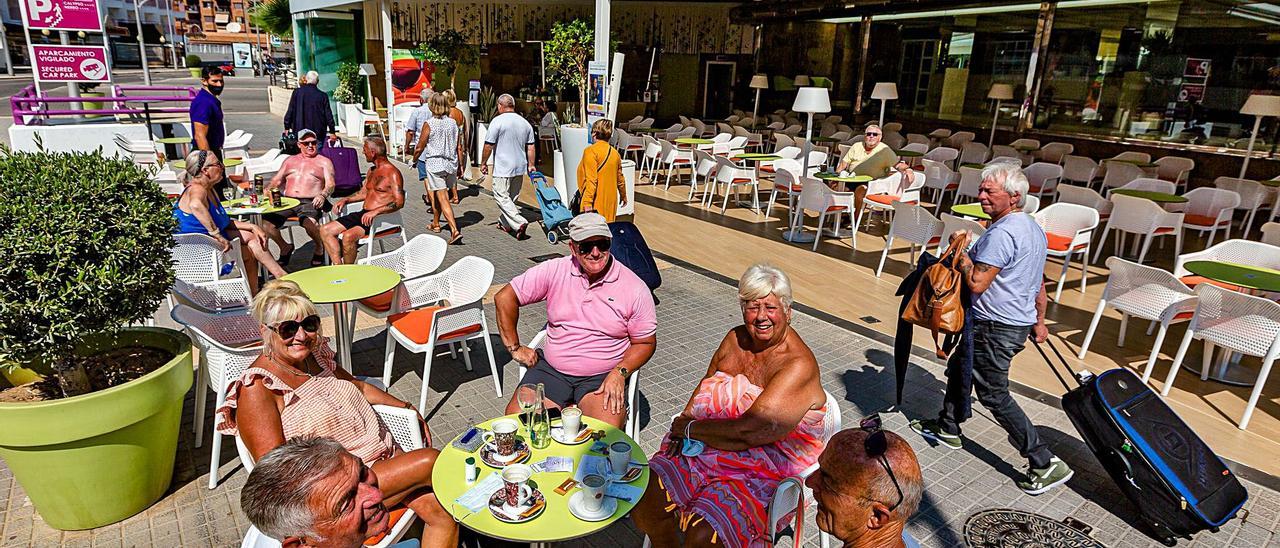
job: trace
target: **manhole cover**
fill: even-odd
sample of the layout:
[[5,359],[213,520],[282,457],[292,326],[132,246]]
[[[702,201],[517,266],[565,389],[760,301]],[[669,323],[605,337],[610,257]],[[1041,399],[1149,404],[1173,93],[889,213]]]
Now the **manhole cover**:
[[549,253],[551,254],[546,254],[529,257],[529,261],[530,260],[536,263],[540,263],[549,260],[559,258],[565,256],[557,253]]
[[980,511],[971,516],[967,521],[964,528],[964,537],[969,548],[1027,548],[1034,547],[1057,548],[1105,548],[1105,546],[1082,531],[1044,516],[1013,509],[992,509]]

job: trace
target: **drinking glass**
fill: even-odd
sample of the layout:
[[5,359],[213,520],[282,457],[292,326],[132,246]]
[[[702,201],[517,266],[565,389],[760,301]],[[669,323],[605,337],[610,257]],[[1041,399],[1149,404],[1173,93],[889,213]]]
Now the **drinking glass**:
[[532,413],[536,408],[538,404],[537,389],[534,384],[521,384],[517,389],[517,402],[520,407],[522,417],[527,428],[532,426]]

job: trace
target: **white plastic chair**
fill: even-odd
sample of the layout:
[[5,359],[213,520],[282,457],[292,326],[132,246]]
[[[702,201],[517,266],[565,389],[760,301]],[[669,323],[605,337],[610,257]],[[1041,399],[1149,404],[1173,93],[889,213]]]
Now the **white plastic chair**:
[[986,231],[986,227],[974,220],[943,212],[939,218],[941,223],[941,230],[931,241],[930,245],[937,244],[935,254],[940,255],[950,243],[949,236],[958,230],[968,230],[971,234],[970,249]]
[[704,204],[710,203],[715,191],[716,184],[714,178],[718,166],[717,157],[701,149],[696,149],[692,151],[695,163],[691,175],[691,183],[688,200],[692,201],[699,186],[699,179],[703,179],[703,200]]
[[[194,422],[195,438],[194,447],[199,448],[203,442],[207,392],[212,389],[215,393],[215,409],[220,408],[225,401],[226,389],[240,377],[244,370],[262,354],[260,324],[244,309],[220,313],[207,313],[179,304],[171,308],[170,315],[173,320],[182,326],[199,352],[198,372],[196,376]],[[210,461],[208,488],[213,490],[218,484],[222,435],[215,430],[213,434]]]
[[1048,192],[1051,196],[1062,179],[1064,170],[1061,165],[1044,162],[1035,162],[1024,168],[1023,172],[1029,183],[1029,192],[1041,198]]
[[[401,246],[407,244],[407,237],[402,225],[401,210],[378,214],[374,219],[371,228],[370,233],[358,240],[358,246],[366,246],[365,258],[373,257],[373,243],[376,242],[380,253],[384,251],[384,240],[388,238],[397,238],[401,240]],[[362,210],[364,201],[346,203],[341,214],[355,213]]]
[[1062,159],[1062,163],[1064,170],[1062,177],[1062,182],[1067,183],[1073,183],[1083,187],[1091,187],[1091,183],[1098,175],[1099,165],[1093,160],[1089,158],[1081,156],[1065,155]]
[[624,157],[629,154],[636,160],[645,152],[645,143],[643,138],[639,136],[634,136],[622,129],[617,129],[615,133],[616,146]]
[[1214,182],[1215,188],[1234,191],[1240,196],[1240,202],[1236,210],[1245,212],[1242,228],[1242,238],[1248,238],[1248,234],[1259,209],[1263,209],[1271,207],[1267,199],[1271,197],[1270,190],[1259,182],[1252,180],[1228,177],[1218,177]]
[[950,137],[952,133],[950,129],[940,128],[933,131],[927,135],[933,141],[940,142]]
[[[393,251],[358,259],[357,264],[370,264],[389,269],[400,275],[403,283],[428,275],[436,271],[447,254],[448,244],[440,237],[424,234],[420,234],[401,247]],[[349,325],[354,329],[357,310],[377,319],[383,319],[409,309],[412,304],[409,297],[399,284],[396,288],[383,294],[356,301],[350,309]],[[391,370],[387,362],[381,379],[382,383],[389,386],[391,382]]]
[[249,157],[249,143],[255,134],[243,132],[235,137],[227,136],[224,142],[223,149],[223,160],[233,158],[244,160]]
[[206,312],[216,312],[247,308],[250,304],[252,297],[245,278],[221,279],[199,283],[192,283],[176,277],[167,300],[171,310],[177,303]]
[[1117,231],[1117,243],[1115,249],[1118,255],[1123,248],[1124,242],[1123,233],[1133,233],[1142,240],[1141,250],[1138,256],[1138,263],[1142,263],[1155,237],[1172,235],[1175,239],[1175,255],[1180,255],[1182,246],[1182,231],[1183,213],[1166,211],[1154,202],[1141,198],[1114,194],[1111,198],[1114,208],[1103,231],[1099,246],[1091,262],[1096,262],[1104,247],[1107,234],[1113,229]]
[[1174,264],[1173,275],[1190,287],[1194,288],[1203,283],[1207,283],[1235,290],[1237,288],[1224,283],[1213,281],[1192,274],[1184,267],[1185,263],[1192,261],[1214,261],[1234,263],[1276,270],[1280,268],[1280,247],[1274,245],[1242,239],[1231,239],[1219,243],[1201,251],[1177,255]]
[[118,133],[114,135],[114,141],[118,148],[126,154],[137,165],[146,167],[156,165],[159,160],[155,143],[150,140],[141,141],[129,139]]
[[225,264],[234,263],[231,274],[232,279],[237,277],[248,282],[241,251],[239,238],[234,239],[226,252],[222,251],[214,238],[206,234],[174,234],[175,246],[170,250],[176,277],[194,285],[201,285],[223,279],[221,272]]
[[1007,158],[1015,160],[1021,166],[1026,165],[1022,153],[1011,146],[1005,145],[993,145],[990,149],[990,156],[993,158]]
[[933,190],[932,196],[935,206],[935,213],[939,212],[947,193],[956,190],[959,185],[959,176],[944,163],[932,160],[922,159],[923,171],[917,175],[925,177],[924,187]]
[[[818,226],[814,241],[813,249],[815,252],[822,237],[822,228],[828,215],[835,214],[834,227],[831,234],[838,234],[840,223],[840,214],[845,213],[852,214],[851,204],[854,197],[854,192],[839,192],[831,190],[823,181],[809,177],[803,177],[801,186],[796,205],[793,209],[792,226],[803,230],[805,217],[804,211],[813,211],[819,215]],[[856,245],[856,235],[854,235],[851,246]]]
[[1032,195],[1024,196],[1023,204],[1019,209],[1020,211],[1029,215],[1033,215],[1039,211],[1041,203],[1041,201],[1039,197]]
[[910,265],[914,265],[916,260],[916,247],[926,248],[939,233],[943,225],[938,219],[926,209],[916,204],[898,201],[891,204],[894,214],[887,235],[887,240],[883,249],[876,271],[876,278],[880,277],[886,258],[895,239],[908,240],[911,257]]
[[929,138],[927,135],[915,133],[906,133],[906,138],[908,145],[915,144],[923,144],[927,151],[929,146],[931,143]]
[[1139,167],[1130,163],[1120,162],[1111,162],[1107,168],[1102,180],[1102,186],[1101,191],[1104,196],[1108,196],[1111,189],[1121,187],[1133,181],[1144,177],[1144,171]]
[[[374,411],[391,432],[396,443],[401,449],[408,451],[426,447],[425,438],[422,432],[417,413],[411,410],[380,405],[372,405]],[[370,548],[386,548],[400,541],[417,518],[412,509],[404,507],[404,511],[399,518],[376,544],[366,546]],[[241,548],[280,548],[280,542],[267,536],[251,525],[241,544]],[[239,457],[246,470],[251,472],[256,464],[238,435],[236,439]],[[376,382],[366,381],[371,383],[376,386]]]
[[973,142],[976,137],[975,133],[967,131],[960,131],[952,134],[946,139],[947,146],[960,150],[967,144]]
[[1116,188],[1141,191],[1158,192],[1169,194],[1176,194],[1178,188],[1171,182],[1154,178],[1140,177]]
[[392,367],[397,344],[425,356],[422,379],[422,387],[418,409],[425,410],[432,364],[436,347],[457,342],[463,345],[462,353],[467,370],[472,371],[470,356],[469,340],[482,339],[491,368],[496,393],[501,396],[501,378],[495,362],[482,300],[492,283],[494,268],[491,262],[479,257],[467,255],[440,273],[404,281],[402,286],[413,310],[388,317],[387,339],[384,362],[384,372]]
[[[775,546],[782,532],[776,525],[789,514],[796,511],[801,503],[809,504],[816,503],[811,490],[804,485],[807,478],[818,470],[818,465],[814,464],[804,471],[801,475],[784,479],[779,485],[767,507],[768,531],[768,541]],[[830,438],[842,429],[842,419],[838,401],[831,393],[824,390],[827,412],[824,418],[824,447]],[[820,548],[829,548],[831,536],[827,533],[819,530]],[[793,533],[799,529],[799,514],[797,512],[791,525]]]
[[[623,431],[639,445],[640,440],[639,417],[639,408],[636,401],[641,370],[637,370],[627,377],[627,411],[628,417]],[[546,336],[546,332],[544,328],[536,334],[527,346],[536,351],[542,349]],[[527,366],[517,360],[518,367],[516,389],[518,389],[520,383],[527,372]]]
[[1033,154],[1033,156],[1044,162],[1057,164],[1061,164],[1064,158],[1074,152],[1074,145],[1067,143],[1055,142],[1051,142],[1046,144]]
[[989,155],[989,151],[986,145],[979,143],[968,142],[963,145],[960,151],[958,162],[959,164],[973,163],[980,164],[985,163]]
[[1195,288],[1199,301],[1166,379],[1161,394],[1167,396],[1192,340],[1201,339],[1205,345],[1200,380],[1207,380],[1215,346],[1222,346],[1224,362],[1232,352],[1261,357],[1262,365],[1238,427],[1242,430],[1246,429],[1274,362],[1280,353],[1280,304],[1270,300],[1220,288],[1206,283]]
[[736,164],[731,160],[722,156],[716,156],[717,165],[715,179],[717,189],[723,186],[724,190],[721,211],[722,215],[727,209],[730,194],[734,194],[742,187],[749,187],[753,211],[760,212],[758,180],[754,169],[740,166]]
[[673,174],[677,174],[677,170],[683,167],[692,167],[693,163],[693,159],[692,150],[679,148],[669,141],[664,139],[658,139],[661,149],[659,161],[660,165],[664,166],[665,176],[665,182],[664,189],[669,189]]
[[765,209],[766,213],[770,212],[780,191],[786,194],[788,212],[794,212],[794,201],[801,191],[802,186],[799,182],[799,173],[803,168],[797,160],[784,158],[775,162],[773,167],[775,175],[771,194]]
[[982,169],[965,166],[961,166],[957,172],[958,178],[956,191],[957,195],[955,202],[960,203],[963,198],[971,198],[975,200],[978,198],[979,190],[982,179]]
[[1085,293],[1087,282],[1087,266],[1092,236],[1099,222],[1098,212],[1092,208],[1082,205],[1067,203],[1055,203],[1034,214],[1034,218],[1046,233],[1047,241],[1047,255],[1063,259],[1063,267],[1058,279],[1054,300],[1059,300],[1071,262],[1072,255],[1079,252],[1081,272],[1081,294]]
[[1261,242],[1269,245],[1280,246],[1280,223],[1274,222],[1267,222],[1261,228],[1262,235]]
[[921,158],[944,163],[954,170],[958,167],[956,160],[959,156],[959,150],[950,147],[940,146],[932,149]]
[[1165,156],[1155,160],[1156,168],[1156,176],[1163,180],[1173,182],[1178,189],[1186,186],[1188,182],[1190,173],[1195,167],[1195,161],[1189,158],[1170,156]]
[[1058,185],[1057,190],[1057,202],[1077,204],[1092,208],[1098,211],[1100,222],[1108,220],[1114,206],[1112,202],[1104,198],[1094,190],[1084,186],[1066,185]]
[[795,140],[790,136],[784,133],[778,132],[774,132],[773,138],[775,145],[774,147],[775,153],[786,148],[795,146]]
[[1084,359],[1106,307],[1110,306],[1121,314],[1117,345],[1122,348],[1130,316],[1149,321],[1160,327],[1142,374],[1142,381],[1147,383],[1160,351],[1169,325],[1189,318],[1197,303],[1194,291],[1171,274],[1161,269],[1142,265],[1117,257],[1109,257],[1106,263],[1110,274],[1078,355],[1079,359]]

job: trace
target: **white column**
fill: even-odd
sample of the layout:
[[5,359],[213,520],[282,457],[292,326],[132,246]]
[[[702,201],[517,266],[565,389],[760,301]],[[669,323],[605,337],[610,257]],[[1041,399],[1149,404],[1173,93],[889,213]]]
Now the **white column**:
[[383,72],[385,82],[386,104],[388,110],[386,131],[389,133],[394,131],[395,126],[394,113],[394,88],[392,84],[392,38],[390,17],[386,0],[380,0],[379,5],[381,20],[381,29],[384,61]]
[[594,60],[598,62],[607,63],[609,60],[609,49],[611,6],[610,0],[595,0]]
[[140,60],[143,72],[145,86],[151,86],[151,80],[145,48],[145,44],[143,34],[143,28],[142,24],[140,6],[145,0],[134,0],[134,7],[136,22],[136,26],[138,34],[137,38],[139,49]]

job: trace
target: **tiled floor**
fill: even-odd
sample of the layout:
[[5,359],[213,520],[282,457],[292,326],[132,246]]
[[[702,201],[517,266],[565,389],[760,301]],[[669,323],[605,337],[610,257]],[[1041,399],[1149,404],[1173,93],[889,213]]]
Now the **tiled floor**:
[[[1071,516],[1094,527],[1094,536],[1108,546],[1145,546],[1157,544],[1129,524],[1134,519],[1131,508],[1100,469],[1059,409],[1027,398],[1017,397],[1056,451],[1077,470],[1076,478],[1065,487],[1035,498],[1021,494],[1011,479],[1021,464],[1002,431],[980,407],[964,432],[968,439],[962,452],[933,447],[908,433],[908,419],[936,414],[943,387],[941,367],[916,359],[908,374],[904,409],[884,414],[887,428],[906,436],[917,450],[926,480],[925,501],[907,529],[927,547],[961,546],[964,521],[979,509],[1006,507],[1037,512],[1056,520]],[[45,526],[5,467],[0,466],[0,539],[4,546],[235,546],[247,525],[239,509],[239,489],[246,477],[228,437],[220,455],[222,481],[214,491],[206,488],[210,446],[193,450],[189,396],[172,492],[150,509],[119,524],[91,531],[59,532]],[[651,452],[656,448],[667,419],[683,405],[724,332],[741,321],[734,286],[694,270],[666,264],[660,296],[658,352],[643,371],[641,389],[641,444]],[[892,395],[891,348],[808,313],[801,302],[793,323],[820,361],[823,387],[839,398],[844,424],[850,425],[866,414],[887,409]],[[450,439],[472,423],[499,413],[506,400],[494,397],[482,351],[473,353],[476,372],[466,373],[460,361],[441,355],[433,368],[427,412],[434,432],[439,439]],[[529,257],[566,250],[546,243],[537,229],[530,228],[531,239],[518,242],[494,228],[496,210],[489,195],[466,192],[461,208],[466,237],[462,246],[451,248],[445,266],[465,255],[481,255],[496,264],[495,283],[503,283],[533,264]],[[1191,546],[1257,546],[1275,545],[1280,522],[1280,494],[1250,483],[1249,521],[1232,521],[1216,535],[1202,534]],[[353,354],[356,373],[380,374],[384,338],[375,323],[363,322]],[[404,399],[417,398],[421,385],[421,357],[398,351],[391,391]],[[566,546],[639,547],[641,538],[627,519],[599,533]],[[421,233],[427,224],[420,198],[421,187],[411,183],[405,220],[410,234]],[[542,325],[544,313],[531,306],[519,322],[526,339]],[[505,387],[511,387],[516,373],[508,355],[495,345]],[[816,545],[816,527],[807,525],[807,545]],[[491,327],[495,324],[491,303],[486,306]],[[309,254],[303,250],[294,264],[299,267]]]

